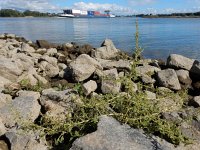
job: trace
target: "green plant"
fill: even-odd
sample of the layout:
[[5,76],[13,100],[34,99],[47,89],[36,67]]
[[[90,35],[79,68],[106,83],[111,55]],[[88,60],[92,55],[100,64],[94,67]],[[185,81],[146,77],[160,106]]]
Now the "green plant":
[[139,29],[138,20],[136,20],[136,25],[135,40],[135,50],[133,54],[134,59],[136,62],[140,60],[142,52],[143,52],[143,50],[139,45],[139,37],[140,39],[139,34]]

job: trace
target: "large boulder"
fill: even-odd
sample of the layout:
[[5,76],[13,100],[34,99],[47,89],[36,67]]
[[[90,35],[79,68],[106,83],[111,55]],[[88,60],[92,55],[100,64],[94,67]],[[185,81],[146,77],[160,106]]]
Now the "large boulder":
[[183,69],[190,71],[193,65],[194,61],[194,60],[188,58],[181,55],[176,54],[172,54],[168,57],[167,61],[167,65],[174,68]]
[[41,107],[38,101],[40,95],[38,92],[26,91],[19,91],[18,93],[18,97],[17,97],[12,101],[7,103],[2,107],[0,107],[0,116],[2,119],[2,120],[6,127],[11,127],[15,126],[15,123],[20,123],[18,124],[28,121],[33,122],[38,118],[40,111]]
[[102,47],[98,48],[93,52],[95,57],[97,58],[108,59],[116,57],[118,54],[119,50],[117,49],[116,48],[113,43],[112,41],[113,40],[107,39],[102,43]]
[[130,128],[130,126],[126,125],[121,125],[121,123],[117,121],[113,118],[112,117],[102,116],[99,121],[97,131],[80,138],[75,141],[72,146],[70,150],[122,150],[154,150],[156,146],[156,149],[166,150],[170,150],[170,148],[166,146],[163,146],[154,139],[147,136],[140,130]]
[[18,67],[17,63],[13,62],[11,59],[5,58],[0,56],[0,73],[1,77],[3,77],[11,81],[16,81],[16,79],[17,79],[19,75],[21,75],[23,70]]
[[39,47],[39,48],[43,48],[50,49],[48,48],[53,48],[56,46],[54,44],[47,42],[49,41],[41,40],[36,40],[36,42]]
[[[190,72],[198,75],[199,76],[200,75],[200,62],[196,60],[195,60],[191,69]],[[198,79],[200,78],[198,76]]]
[[175,70],[171,69],[167,69],[165,70],[159,71],[157,75],[158,81],[160,86],[161,86],[174,90],[181,90],[181,87],[176,73]]
[[114,69],[103,71],[104,77],[102,78],[102,82],[101,89],[103,94],[108,94],[110,93],[115,94],[119,93],[121,86],[121,82],[119,80],[119,76],[116,68]]
[[142,65],[144,66],[140,66],[136,67],[136,70],[139,75],[148,75],[146,74],[150,75],[154,75],[152,74],[159,72],[157,71],[161,71],[161,69],[154,66],[153,66],[146,64]]
[[79,82],[83,81],[87,79],[94,73],[96,69],[100,69],[101,70],[103,69],[99,62],[98,62],[94,59],[89,56],[90,55],[83,54],[81,55],[74,61],[70,63],[69,67],[71,68],[72,74],[73,77],[75,81]]
[[19,133],[12,131],[13,132],[8,132],[5,134],[5,138],[9,141],[11,149],[14,150],[45,150],[49,149],[47,147],[42,140],[38,139],[35,135],[31,134],[27,133],[29,134]]
[[21,50],[22,52],[33,53],[36,51],[35,49],[28,44],[26,43],[22,43]]

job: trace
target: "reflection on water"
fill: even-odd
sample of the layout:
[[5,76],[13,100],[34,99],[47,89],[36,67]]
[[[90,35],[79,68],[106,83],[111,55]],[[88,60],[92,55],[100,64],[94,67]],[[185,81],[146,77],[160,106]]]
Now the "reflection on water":
[[[87,19],[79,18],[81,19],[75,18],[76,19],[68,18],[0,18],[0,33],[14,33],[20,36],[23,36],[31,40],[41,39],[45,39],[49,41],[54,43],[75,42],[82,44],[87,43],[91,44],[95,47],[99,47],[105,38],[111,38],[114,42],[117,48],[121,49],[127,52],[131,53],[134,48],[135,19],[136,18],[91,18]],[[140,42],[144,49],[144,56],[150,58],[160,58],[164,59],[171,53],[178,53],[186,56],[192,58],[200,60],[200,27],[200,19],[156,19],[143,19],[139,18],[140,38]]]

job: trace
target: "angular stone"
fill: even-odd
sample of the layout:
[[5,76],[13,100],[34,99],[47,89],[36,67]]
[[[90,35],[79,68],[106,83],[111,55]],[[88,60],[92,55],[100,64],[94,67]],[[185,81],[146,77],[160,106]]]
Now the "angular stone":
[[82,103],[78,96],[72,93],[70,93],[71,91],[72,90],[56,91],[53,89],[47,89],[42,91],[42,96],[40,100],[41,104],[44,108],[46,111],[46,116],[62,122],[65,122],[66,120],[66,115],[70,115],[73,110],[74,109],[75,109],[77,105],[81,105]]
[[102,80],[102,82],[101,89],[103,94],[108,94],[110,93],[115,94],[119,93],[121,87],[121,83],[117,80],[119,80],[119,78],[118,74],[117,69],[110,69],[112,70],[107,70],[103,72],[104,76]]
[[0,88],[4,88],[4,85],[10,84],[11,82],[11,81],[5,78],[0,76]]
[[[0,136],[4,135],[6,133],[6,129],[2,121],[1,116],[0,119]],[[0,149],[1,150],[1,147]]]
[[39,141],[39,139],[37,139],[34,135],[30,134],[26,134],[26,135],[22,133],[20,134],[16,132],[7,132],[5,135],[5,137],[9,140],[11,147],[12,150],[46,150],[48,149],[46,145]]
[[119,51],[120,50],[116,49],[112,41],[113,40],[107,39],[102,43],[102,47],[98,48],[94,51],[94,56],[97,58],[108,59],[116,57]]
[[19,68],[17,64],[10,59],[6,58],[0,56],[0,73],[1,77],[3,77],[11,81],[16,81],[17,78],[20,74],[21,76],[22,71],[23,70]]
[[188,58],[181,55],[176,54],[172,54],[168,57],[167,62],[167,64],[168,66],[180,69],[184,69],[190,71],[193,65],[194,61],[194,60]]
[[39,103],[38,102],[40,95],[38,92],[26,91],[19,91],[18,94],[19,96],[14,99],[14,100],[0,108],[0,116],[2,119],[2,120],[6,127],[12,127],[16,124],[15,123],[25,122],[23,121],[29,121],[34,122],[37,117],[39,116],[41,107]]
[[95,81],[91,80],[87,82],[88,83],[83,84],[83,92],[86,96],[93,92],[97,89],[97,83]]
[[101,65],[104,69],[114,69],[112,68],[122,69],[131,70],[131,65],[129,61],[125,60],[114,61],[110,60],[98,59],[97,60]]
[[102,116],[99,121],[97,131],[82,137],[76,140],[73,144],[70,150],[154,150],[155,148],[165,150],[170,150],[170,148],[166,146],[162,146],[157,140],[147,137],[142,131],[135,129],[130,128],[128,125],[122,125],[112,117]]
[[75,80],[76,81],[81,82],[79,81],[83,81],[87,79],[94,73],[96,69],[100,69],[101,70],[103,69],[101,65],[94,59],[89,56],[90,55],[83,54],[81,55],[74,61],[69,64],[71,65],[69,65],[72,71],[72,75]]
[[151,100],[152,99],[156,99],[156,94],[152,92],[148,91],[145,91],[146,96],[147,94],[147,99]]
[[177,70],[176,73],[180,82],[181,83],[185,85],[191,85],[192,81],[189,75],[189,71],[185,70]]
[[36,50],[28,44],[24,43],[22,43],[21,51],[24,52],[30,53],[34,53]]
[[143,66],[136,67],[136,70],[139,75],[147,74],[154,75],[152,74],[159,72],[157,71],[161,71],[161,69],[154,66],[147,65],[143,65]]
[[160,86],[163,86],[173,90],[180,90],[181,88],[177,75],[175,71],[176,70],[171,69],[167,69],[165,70],[159,71],[157,75],[158,81]]
[[200,96],[196,96],[190,101],[190,105],[191,105],[195,107],[200,107]]
[[49,48],[51,49],[47,49],[47,51],[45,55],[52,56],[56,55],[57,53],[57,49],[55,48]]

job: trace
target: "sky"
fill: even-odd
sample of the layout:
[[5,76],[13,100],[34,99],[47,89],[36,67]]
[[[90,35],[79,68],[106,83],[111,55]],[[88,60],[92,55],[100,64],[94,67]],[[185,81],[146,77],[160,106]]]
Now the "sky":
[[200,11],[200,0],[0,0],[0,9],[5,8],[9,8],[23,10],[28,10],[26,9],[47,12],[62,12],[62,9],[66,9],[68,8],[72,9],[89,10],[97,10],[102,11],[108,9],[112,11],[113,13],[118,14],[122,14],[126,15],[130,14],[140,14],[142,13],[147,14],[151,13],[155,14],[181,12],[193,12]]

